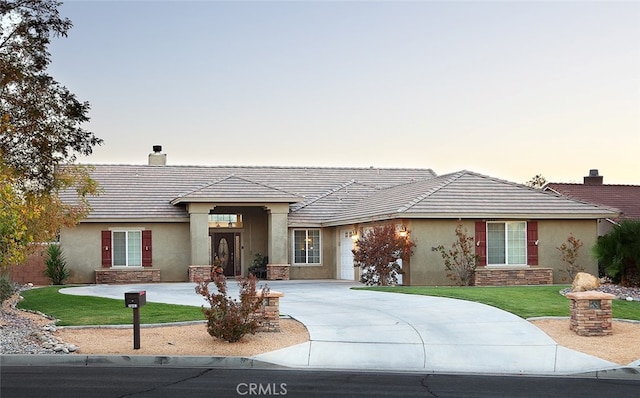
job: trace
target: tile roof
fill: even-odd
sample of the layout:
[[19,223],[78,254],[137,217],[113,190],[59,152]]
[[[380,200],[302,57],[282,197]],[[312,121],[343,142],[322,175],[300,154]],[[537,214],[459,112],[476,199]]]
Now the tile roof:
[[548,183],[544,189],[555,192],[559,194],[567,197],[601,205],[616,208],[622,213],[620,219],[629,219],[640,220],[640,186],[636,185],[619,185],[609,184],[595,185],[568,183]]
[[262,203],[267,202],[282,202],[289,203],[302,201],[304,197],[289,193],[283,190],[244,178],[233,175],[229,175],[212,183],[207,184],[192,191],[179,196],[170,202],[173,204],[195,202],[234,202],[253,203],[258,202]]
[[102,165],[93,165],[91,175],[101,186],[103,193],[90,199],[93,211],[86,221],[90,222],[109,221],[183,221],[189,218],[185,202],[251,203],[284,202],[290,204],[289,222],[291,226],[328,226],[394,218],[548,218],[582,218],[587,219],[613,217],[618,215],[617,211],[465,170],[437,177],[431,169],[323,168],[285,167]]
[[352,180],[322,193],[318,196],[302,203],[293,205],[289,217],[291,226],[319,225],[326,220],[337,216],[348,210],[362,200],[380,190],[379,188],[357,182]]
[[[394,185],[433,178],[436,174],[430,169],[413,169],[277,167],[216,166],[130,165],[91,165],[91,175],[100,185],[102,192],[100,196],[89,198],[93,211],[86,221],[142,221],[149,220],[180,221],[190,217],[183,202],[192,201],[250,201],[255,197],[265,195],[261,202],[271,201],[276,202],[288,201],[301,209],[308,203],[320,204],[322,196],[344,185],[343,192],[361,192],[386,188]],[[74,198],[69,192],[61,197],[71,202]],[[306,211],[300,211],[301,218]]]
[[464,170],[459,172],[440,176],[432,179],[397,186],[378,191],[325,222],[326,225],[377,220],[389,218],[449,218],[454,217],[477,218],[526,218],[549,219],[601,218],[615,216],[618,211],[571,199],[515,183]]

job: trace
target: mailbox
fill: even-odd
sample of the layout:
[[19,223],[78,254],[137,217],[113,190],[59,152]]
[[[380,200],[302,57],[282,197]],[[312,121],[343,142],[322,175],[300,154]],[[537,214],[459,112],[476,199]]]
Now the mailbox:
[[146,304],[146,291],[136,291],[134,292],[125,292],[125,306],[129,308],[138,308]]

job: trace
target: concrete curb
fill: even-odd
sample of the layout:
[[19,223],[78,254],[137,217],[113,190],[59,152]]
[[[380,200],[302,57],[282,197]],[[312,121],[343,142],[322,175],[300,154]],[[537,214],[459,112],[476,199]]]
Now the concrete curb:
[[54,365],[65,366],[129,366],[134,367],[138,366],[147,367],[151,366],[225,368],[286,369],[286,367],[245,357],[221,357],[199,356],[176,356],[98,355],[38,355],[4,354],[0,356],[0,366],[50,366]]
[[582,373],[573,376],[588,378],[605,379],[628,380],[640,380],[640,367],[636,368],[627,366],[619,368]]
[[[467,374],[486,375],[478,372],[441,372],[425,370],[360,369],[303,367],[295,368],[280,365],[245,357],[176,356],[79,355],[38,355],[4,354],[0,356],[0,371],[3,366],[93,366],[148,367],[155,366],[181,368],[217,368],[240,369],[297,369],[331,371],[339,372],[346,370],[354,370],[364,372],[406,373],[445,374]],[[618,368],[571,374],[512,374],[498,373],[502,376],[506,375],[536,377],[568,377],[590,379],[628,380],[640,380],[640,367],[627,367]]]

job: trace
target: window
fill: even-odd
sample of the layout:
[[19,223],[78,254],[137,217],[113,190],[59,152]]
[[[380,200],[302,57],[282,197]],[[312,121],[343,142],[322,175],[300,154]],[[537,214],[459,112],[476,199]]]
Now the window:
[[527,264],[527,233],[526,222],[487,222],[487,264],[492,265],[523,265]]
[[208,221],[210,227],[215,228],[242,228],[243,224],[242,219],[242,214],[209,214]]
[[112,256],[113,266],[142,266],[142,231],[112,231]]
[[299,264],[320,264],[320,230],[315,229],[311,230],[294,230],[294,263]]

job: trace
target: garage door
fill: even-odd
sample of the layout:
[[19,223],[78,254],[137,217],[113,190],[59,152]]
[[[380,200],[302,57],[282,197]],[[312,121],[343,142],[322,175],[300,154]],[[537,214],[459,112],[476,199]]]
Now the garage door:
[[349,280],[355,280],[355,272],[353,264],[353,255],[352,250],[354,247],[354,242],[352,238],[354,234],[354,230],[342,230],[340,236],[341,236],[340,243],[340,279]]

